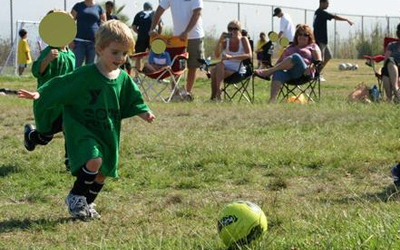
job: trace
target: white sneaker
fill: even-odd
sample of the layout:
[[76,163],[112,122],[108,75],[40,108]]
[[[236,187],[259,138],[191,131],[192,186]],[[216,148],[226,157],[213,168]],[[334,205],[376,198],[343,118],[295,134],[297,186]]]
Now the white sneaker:
[[75,218],[79,218],[84,219],[90,217],[89,208],[88,203],[87,205],[86,197],[77,195],[74,195],[70,193],[69,194],[65,199],[65,202],[68,207],[69,213]]
[[320,77],[319,77],[321,82],[325,82],[326,80],[321,74]]
[[101,215],[95,210],[96,204],[94,203],[92,203],[88,205],[89,209],[89,214],[90,218],[95,219],[100,219],[101,217]]

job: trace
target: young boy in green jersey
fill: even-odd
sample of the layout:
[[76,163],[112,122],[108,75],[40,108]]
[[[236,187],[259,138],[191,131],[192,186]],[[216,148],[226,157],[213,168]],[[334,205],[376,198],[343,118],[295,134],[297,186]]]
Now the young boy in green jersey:
[[42,109],[59,106],[63,107],[63,115],[64,129],[68,152],[71,173],[76,177],[73,187],[65,200],[70,212],[73,217],[84,219],[101,217],[94,208],[93,202],[102,188],[106,177],[118,177],[117,168],[118,164],[120,133],[122,119],[137,115],[149,123],[153,122],[155,117],[144,102],[140,90],[127,73],[118,67],[125,62],[126,56],[134,41],[133,35],[128,26],[118,20],[111,20],[102,24],[96,34],[96,50],[98,57],[97,63],[84,66],[77,69],[73,72],[66,75],[57,77],[47,82],[35,92],[31,92],[24,90],[19,90],[20,98],[35,99],[38,106],[37,113]]
[[[39,89],[44,83],[57,76],[61,76],[73,71],[75,68],[75,56],[73,52],[66,46],[58,47],[47,46],[40,54],[37,60],[32,64],[32,73],[37,79],[37,89]],[[54,134],[62,131],[62,107],[56,107],[49,109],[47,109],[37,114],[42,114],[47,118],[45,123],[38,123],[37,128],[32,124],[26,124],[24,132],[24,146],[29,151],[33,151],[37,145],[47,145],[52,139]],[[53,10],[46,13],[49,14],[59,12],[66,13],[65,11]],[[36,101],[34,101],[33,107],[34,111],[37,108]]]

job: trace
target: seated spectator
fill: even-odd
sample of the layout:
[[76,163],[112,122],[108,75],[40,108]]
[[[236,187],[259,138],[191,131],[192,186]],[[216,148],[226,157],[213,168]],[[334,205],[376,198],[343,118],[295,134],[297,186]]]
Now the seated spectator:
[[159,54],[154,53],[156,52],[150,51],[148,61],[148,63],[145,63],[143,70],[144,73],[149,74],[150,74],[159,70],[163,68],[169,67],[171,65],[171,61],[170,54],[166,51],[163,52]]
[[244,66],[240,67],[241,61],[247,59],[251,59],[252,53],[249,41],[247,37],[242,36],[241,31],[241,25],[239,21],[235,20],[228,23],[228,32],[223,32],[220,37],[216,46],[215,50],[215,54],[216,58],[221,58],[221,62],[218,63],[211,71],[211,100],[216,101],[221,101],[221,90],[220,86],[223,80],[229,76],[236,72],[245,73],[246,70]]
[[[400,102],[399,83],[399,75],[400,53],[400,40],[398,40],[388,44],[385,54],[385,60],[384,65],[382,69],[382,78],[383,84],[388,101],[391,101],[394,93],[395,102],[398,103]],[[397,27],[396,36],[400,39],[400,24],[398,24]]]
[[252,52],[253,50],[254,52],[254,42],[248,34],[248,31],[244,29],[241,30],[241,34],[243,37],[247,37],[247,38],[249,41],[250,47]]
[[286,48],[284,52],[278,60],[276,65],[274,67],[264,70],[255,70],[254,75],[266,79],[272,76],[270,102],[276,102],[277,95],[282,84],[290,80],[299,78],[303,75],[309,75],[314,73],[312,62],[321,60],[321,52],[318,46],[315,42],[313,32],[310,26],[306,24],[298,25],[295,35],[293,43]]
[[[275,47],[272,41],[270,40],[264,44],[261,48],[262,55],[261,56],[262,68],[269,68],[273,67],[272,63],[272,59],[273,53]],[[272,32],[273,34],[273,30],[268,33],[268,38]]]
[[267,42],[266,38],[266,34],[263,32],[261,32],[259,36],[259,41],[258,39],[256,48],[257,62],[257,68],[261,69],[262,67],[263,50],[262,48]]

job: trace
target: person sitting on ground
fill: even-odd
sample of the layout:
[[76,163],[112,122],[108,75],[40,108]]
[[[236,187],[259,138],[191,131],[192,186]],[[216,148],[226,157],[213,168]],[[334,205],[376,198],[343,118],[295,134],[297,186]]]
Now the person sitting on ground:
[[171,60],[170,55],[167,51],[161,52],[163,53],[158,54],[152,51],[150,51],[148,61],[148,63],[145,63],[143,70],[144,73],[149,74],[158,71],[171,65]]
[[382,69],[382,79],[387,99],[387,101],[391,101],[394,93],[395,102],[398,103],[400,102],[399,83],[399,75],[400,53],[400,22],[397,26],[396,34],[399,39],[398,41],[395,41],[388,44],[387,49],[385,53],[385,58],[384,65]]
[[235,20],[228,23],[228,33],[223,32],[220,37],[217,45],[215,49],[215,55],[217,58],[221,57],[221,62],[216,65],[211,71],[211,100],[221,101],[221,91],[220,86],[222,81],[229,76],[236,72],[242,73],[244,74],[246,70],[244,66],[240,66],[242,60],[251,59],[252,55],[250,44],[248,38],[241,35],[241,25],[239,21]]
[[271,85],[271,91],[270,102],[276,102],[277,95],[282,84],[283,83],[293,79],[297,79],[303,75],[309,75],[315,72],[312,62],[315,61],[321,61],[321,52],[318,46],[315,42],[312,29],[308,24],[299,25],[295,33],[294,41],[284,52],[278,60],[276,65],[274,67],[264,70],[256,70],[253,75],[266,79],[273,75],[273,79]]

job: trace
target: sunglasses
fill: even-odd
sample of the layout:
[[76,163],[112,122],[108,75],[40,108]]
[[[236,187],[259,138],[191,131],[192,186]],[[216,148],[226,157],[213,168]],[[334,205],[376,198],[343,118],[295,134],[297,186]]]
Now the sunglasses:
[[310,34],[306,33],[299,33],[298,36],[309,37],[310,37]]
[[228,27],[228,31],[235,31],[233,30],[237,31],[240,29],[237,27]]

